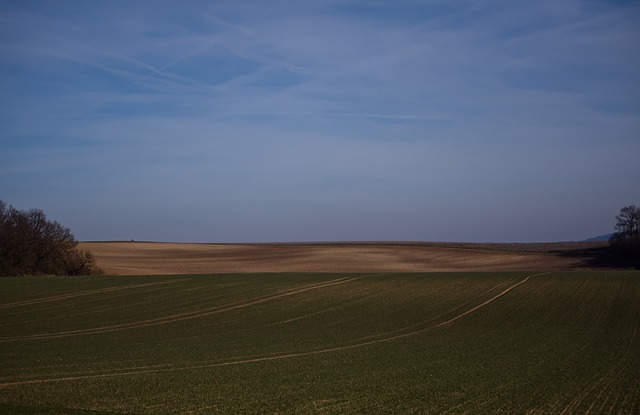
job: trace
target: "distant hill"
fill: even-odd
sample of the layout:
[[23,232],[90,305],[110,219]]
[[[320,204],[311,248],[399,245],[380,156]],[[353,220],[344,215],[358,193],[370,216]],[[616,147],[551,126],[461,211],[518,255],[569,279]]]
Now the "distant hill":
[[609,234],[598,236],[591,238],[583,240],[582,242],[591,242],[608,241],[609,239],[613,234],[614,233],[609,233]]

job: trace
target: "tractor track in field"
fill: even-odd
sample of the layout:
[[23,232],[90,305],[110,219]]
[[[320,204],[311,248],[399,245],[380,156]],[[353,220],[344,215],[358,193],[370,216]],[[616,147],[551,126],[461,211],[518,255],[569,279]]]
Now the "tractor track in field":
[[354,342],[361,342],[369,339],[373,339],[392,335],[398,333],[409,331],[413,332],[431,324],[463,309],[467,308],[472,304],[476,303],[481,299],[521,278],[519,276],[512,279],[501,283],[500,283],[479,295],[471,300],[459,305],[448,311],[423,322],[400,328],[380,333],[362,337],[353,341]]
[[[45,323],[49,323],[54,320],[60,320],[102,313],[113,314],[113,311],[131,309],[131,304],[124,301],[117,302],[118,305],[114,305],[114,300],[124,299],[132,294],[124,291],[116,294],[109,294],[109,304],[94,302],[88,299],[80,305],[90,303],[91,307],[76,311],[66,311],[76,309],[76,304],[60,303],[52,303],[51,305],[37,309],[40,313],[66,308],[65,313],[59,313],[53,312],[55,316],[49,315],[29,320],[21,320],[20,324]],[[189,282],[184,282],[180,284],[174,284],[170,286],[170,292],[164,287],[153,287],[145,290],[145,296],[153,293],[154,301],[163,296],[174,296],[180,293],[184,293],[194,290],[193,285]],[[11,313],[7,313],[6,316],[17,316],[27,314],[33,310],[28,309],[16,310]],[[15,322],[6,323],[0,323],[0,328],[5,327],[15,327]]]
[[129,329],[140,328],[157,325],[165,324],[198,318],[242,308],[316,289],[342,284],[359,279],[365,276],[359,276],[357,277],[344,277],[329,281],[317,284],[313,284],[300,288],[277,293],[269,296],[263,297],[249,301],[241,301],[221,306],[214,307],[151,319],[100,327],[84,329],[30,335],[0,338],[0,343],[41,339],[49,339],[111,332]]
[[[484,302],[468,310],[437,324],[424,327],[405,333],[388,336],[391,332],[387,332],[387,337],[334,347],[283,354],[260,355],[253,357],[247,356],[220,362],[205,362],[189,365],[163,364],[123,368],[107,373],[103,371],[78,373],[70,376],[54,377],[0,383],[0,388],[23,385],[56,382],[138,375],[143,374],[170,372],[231,366],[261,362],[281,360],[298,357],[309,356],[336,352],[388,342],[417,335],[426,331],[446,326],[463,318],[494,302],[516,288],[524,284],[533,277],[550,274],[550,271],[527,276],[520,281],[509,286]],[[269,297],[233,306],[227,309],[238,308],[322,287],[345,283],[362,277],[349,278],[345,277],[322,284],[317,284],[304,288],[279,294]],[[430,321],[432,322],[452,314],[448,312]],[[486,295],[482,294],[476,301]],[[495,287],[490,292],[496,291]]]
[[309,313],[299,316],[267,324],[263,327],[270,327],[289,323],[305,319],[314,316],[318,315],[340,308],[345,305],[337,305]]
[[83,291],[72,293],[53,296],[44,297],[33,299],[3,304],[0,304],[0,309],[10,308],[30,305],[48,302],[58,301],[67,299],[109,292],[125,290],[136,288],[152,286],[188,281],[188,278],[183,278],[174,280],[140,284],[133,284],[124,286],[110,287],[99,289]]

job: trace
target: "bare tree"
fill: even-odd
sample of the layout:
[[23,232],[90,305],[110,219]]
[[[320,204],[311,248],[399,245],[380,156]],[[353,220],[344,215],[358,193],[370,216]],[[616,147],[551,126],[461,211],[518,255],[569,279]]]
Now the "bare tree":
[[626,237],[633,238],[640,238],[640,208],[634,205],[631,205],[624,207],[620,210],[620,214],[616,216],[617,222],[615,226],[616,231]]
[[610,243],[618,252],[636,257],[640,257],[640,208],[634,205],[631,205],[621,208],[619,215],[616,216],[616,223],[615,228],[616,232],[610,239]]
[[65,257],[65,270],[67,274],[75,276],[80,275],[89,275],[97,273],[97,269],[95,265],[95,260],[91,252],[83,250],[75,249]]
[[99,272],[92,254],[77,250],[77,242],[71,231],[55,221],[48,221],[43,211],[35,209],[27,211],[19,211],[0,200],[0,275],[70,275],[93,274]]

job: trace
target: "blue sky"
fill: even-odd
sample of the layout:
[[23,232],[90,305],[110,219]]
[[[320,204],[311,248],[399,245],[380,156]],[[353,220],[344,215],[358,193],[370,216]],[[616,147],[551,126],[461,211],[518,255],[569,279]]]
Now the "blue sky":
[[640,203],[640,7],[635,1],[570,0],[491,0],[141,1],[20,1],[0,1],[0,199],[21,209],[38,208],[71,229],[79,240],[123,239],[204,242],[361,240],[528,241],[578,240],[613,231],[614,217],[622,206]]

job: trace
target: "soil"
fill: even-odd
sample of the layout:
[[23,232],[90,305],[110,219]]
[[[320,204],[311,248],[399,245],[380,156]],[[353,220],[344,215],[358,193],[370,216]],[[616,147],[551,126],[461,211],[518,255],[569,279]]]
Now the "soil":
[[588,255],[570,253],[583,249],[594,249],[590,246],[572,246],[575,250],[563,250],[552,244],[446,244],[424,243],[343,243],[239,244],[206,244],[139,242],[82,242],[79,247],[92,252],[98,265],[108,275],[149,275],[284,272],[431,272],[458,271],[538,271],[589,268],[593,266],[593,258]]

